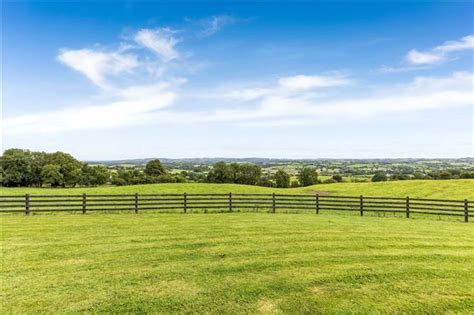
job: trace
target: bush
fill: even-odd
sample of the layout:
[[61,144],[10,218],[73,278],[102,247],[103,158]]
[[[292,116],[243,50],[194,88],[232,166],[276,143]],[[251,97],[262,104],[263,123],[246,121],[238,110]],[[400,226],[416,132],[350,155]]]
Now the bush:
[[376,172],[378,173],[375,173],[371,180],[372,182],[376,182],[387,181],[387,177],[385,173],[381,172]]
[[290,185],[290,187],[294,188],[299,187],[300,187],[300,185],[298,181],[294,180],[293,180]]
[[332,178],[329,178],[321,182],[324,184],[330,184],[339,182],[337,181]]
[[168,174],[163,174],[165,175],[162,175],[155,177],[155,182],[158,183],[175,183],[177,182],[176,178]]
[[334,175],[333,174],[332,179],[336,182],[342,182],[343,180],[342,176],[338,174]]

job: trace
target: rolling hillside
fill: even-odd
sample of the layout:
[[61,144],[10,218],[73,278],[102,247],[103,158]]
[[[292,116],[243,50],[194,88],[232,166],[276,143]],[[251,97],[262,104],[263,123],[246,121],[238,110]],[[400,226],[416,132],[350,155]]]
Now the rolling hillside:
[[312,194],[317,192],[334,195],[351,195],[384,196],[431,198],[452,199],[474,199],[474,180],[448,180],[444,181],[436,180],[412,180],[408,181],[398,181],[371,183],[349,183],[323,184],[304,187],[283,189],[241,185],[231,184],[215,184],[193,183],[137,185],[131,186],[107,186],[88,188],[27,188],[23,187],[19,188],[0,188],[0,195],[12,195],[29,193],[32,194],[79,194],[83,192],[90,194],[111,194],[152,193],[226,193],[230,192],[237,193],[270,193],[275,192],[283,194]]

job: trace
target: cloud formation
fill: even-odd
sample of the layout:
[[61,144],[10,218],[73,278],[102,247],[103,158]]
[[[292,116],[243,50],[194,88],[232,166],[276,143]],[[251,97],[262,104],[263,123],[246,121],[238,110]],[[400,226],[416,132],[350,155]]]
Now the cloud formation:
[[[133,86],[115,95],[115,99],[94,105],[80,106],[63,110],[8,118],[4,120],[5,129],[7,134],[35,134],[40,130],[44,132],[62,132],[71,130],[115,128],[128,125],[141,125],[162,123],[171,124],[212,123],[231,123],[246,126],[259,126],[266,127],[303,124],[315,124],[335,122],[339,123],[344,120],[365,119],[381,115],[447,108],[474,106],[474,74],[467,72],[456,72],[448,76],[440,77],[418,77],[406,84],[383,90],[375,90],[367,97],[346,97],[330,98],[317,96],[310,90],[291,91],[282,89],[279,84],[272,87],[253,89],[249,87],[243,97],[230,98],[222,91],[213,95],[213,98],[222,97],[224,101],[233,100],[232,106],[225,108],[216,107],[205,110],[173,110],[173,106],[179,96],[175,89],[186,81],[178,80],[174,84],[166,83],[144,86]],[[241,91],[235,91],[234,97]]]
[[435,47],[430,50],[426,51],[421,51],[414,49],[408,52],[406,59],[410,64],[415,65],[423,65],[440,63],[446,60],[451,53],[465,50],[469,50],[474,49],[474,35],[469,35],[457,40],[447,41],[441,45]]
[[344,76],[338,75],[327,76],[315,75],[295,75],[297,76],[284,77],[279,79],[279,85],[289,90],[295,91],[302,90],[307,90],[315,88],[331,87],[338,86],[342,86],[351,84],[350,80]]
[[[181,57],[175,46],[180,42],[174,35],[177,32],[169,28],[157,28],[155,29],[140,29],[134,34],[132,43],[129,42],[123,43],[117,48],[107,50],[100,47],[75,49],[64,48],[60,49],[57,59],[61,63],[84,75],[93,83],[99,87],[105,89],[109,89],[114,86],[109,80],[118,75],[131,74],[138,69],[146,69],[146,71],[154,76],[159,76],[163,74],[165,69],[163,65]],[[151,51],[159,60],[153,61],[143,58],[143,50]]]
[[121,53],[117,51],[112,52],[108,52],[96,49],[79,49],[75,50],[69,49],[61,49],[57,58],[61,63],[70,67],[86,76],[91,81],[99,87],[106,88],[109,86],[106,79],[109,76],[118,75],[126,72],[130,72],[139,65],[136,55]]
[[181,79],[172,84],[167,82],[163,82],[147,85],[132,86],[109,95],[105,99],[94,104],[88,103],[84,104],[80,104],[59,110],[40,113],[23,115],[4,119],[3,123],[7,134],[33,135],[40,133],[50,133],[79,130],[102,129],[108,129],[126,126],[148,123],[150,119],[148,115],[156,111],[170,106],[175,102],[177,95],[174,88],[184,82]]
[[134,39],[138,44],[151,50],[165,62],[168,62],[175,59],[179,58],[179,54],[175,47],[180,41],[175,37],[176,31],[172,29],[168,28],[158,28],[156,29],[142,29],[138,31],[134,37]]
[[219,16],[214,16],[210,18],[206,19],[200,21],[202,28],[199,33],[200,38],[201,37],[208,37],[213,35],[220,31],[224,26],[230,25],[235,23],[235,18],[232,17],[227,15],[217,15]]

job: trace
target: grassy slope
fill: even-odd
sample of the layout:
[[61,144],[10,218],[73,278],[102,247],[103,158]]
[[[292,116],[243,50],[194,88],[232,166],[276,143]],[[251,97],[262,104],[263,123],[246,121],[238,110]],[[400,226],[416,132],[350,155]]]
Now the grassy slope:
[[15,216],[2,216],[1,252],[2,308],[5,313],[109,312],[214,313],[269,313],[277,311],[288,313],[444,313],[449,312],[474,313],[474,263],[474,230],[470,224],[434,221],[422,221],[387,218],[365,218],[322,215],[247,214],[169,215],[144,214],[134,215],[91,214],[80,216],[63,215]]
[[120,187],[108,186],[93,188],[58,189],[18,188],[0,188],[0,195],[4,194],[23,194],[27,192],[34,194],[78,194],[83,192],[100,194],[105,193],[114,193],[118,194],[125,193],[181,193],[185,192],[192,193],[269,193],[273,192],[293,194],[294,193],[305,193],[324,192],[336,195],[358,195],[362,194],[368,196],[397,196],[404,197],[408,195],[412,197],[431,198],[458,199],[474,199],[474,180],[451,180],[441,181],[419,180],[411,180],[409,181],[399,181],[375,183],[345,183],[316,185],[308,187],[304,187],[288,189],[280,189],[252,186],[225,184],[198,184],[194,183],[180,184],[166,184],[146,185],[126,186]]

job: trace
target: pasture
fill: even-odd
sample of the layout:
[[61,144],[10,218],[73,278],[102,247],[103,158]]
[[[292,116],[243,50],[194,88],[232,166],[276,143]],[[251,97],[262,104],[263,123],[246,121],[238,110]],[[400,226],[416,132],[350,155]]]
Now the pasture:
[[418,221],[393,218],[359,217],[333,215],[241,213],[237,214],[93,214],[82,215],[3,215],[1,239],[2,251],[2,287],[1,302],[5,313],[109,312],[204,313],[338,313],[351,311],[357,313],[435,313],[454,312],[467,314],[474,312],[474,230],[471,224],[425,220]]
[[181,183],[175,184],[158,184],[142,185],[120,186],[106,186],[87,188],[32,188],[28,187],[12,188],[0,188],[0,195],[12,195],[29,193],[32,194],[80,194],[84,192],[88,194],[126,194],[141,193],[145,194],[158,193],[214,193],[263,193],[296,194],[313,194],[317,192],[333,195],[350,195],[405,197],[449,199],[474,199],[474,180],[468,179],[462,180],[415,180],[382,182],[322,184],[305,187],[291,188],[282,189],[265,187],[230,184]]

